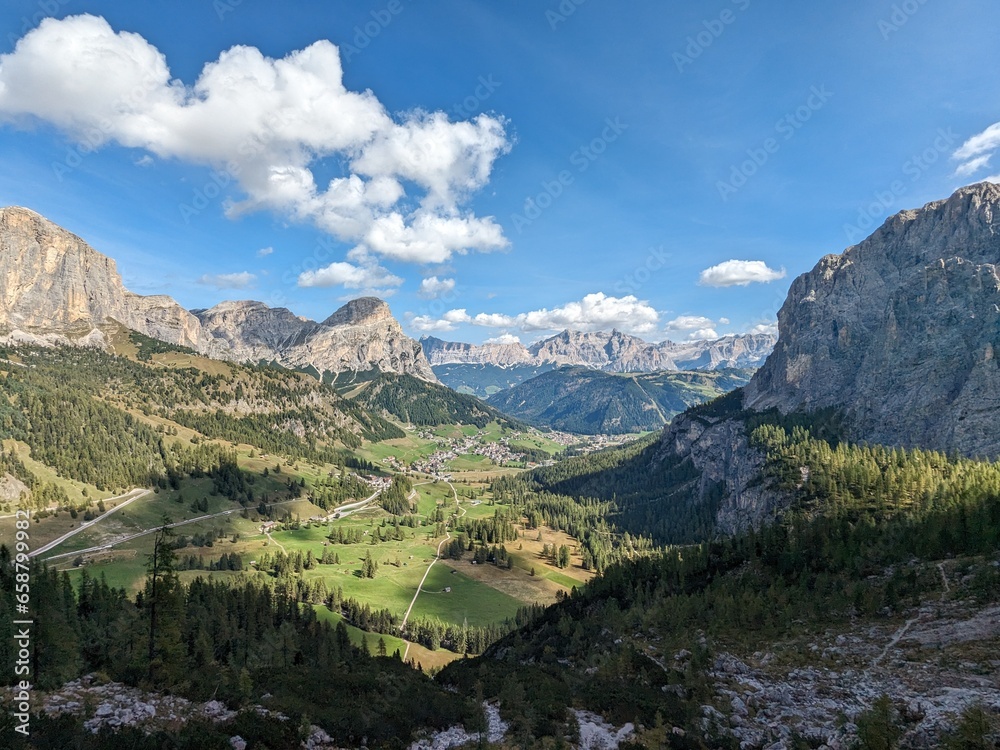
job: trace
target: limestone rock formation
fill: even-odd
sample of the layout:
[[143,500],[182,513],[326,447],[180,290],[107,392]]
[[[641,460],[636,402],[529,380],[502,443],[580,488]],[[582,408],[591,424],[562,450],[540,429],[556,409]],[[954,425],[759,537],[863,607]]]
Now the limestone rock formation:
[[107,346],[104,329],[121,325],[156,339],[189,347],[208,356],[237,361],[273,361],[286,366],[338,373],[347,370],[376,370],[413,375],[436,383],[436,379],[417,342],[406,336],[384,302],[371,297],[350,301],[322,323],[304,319],[283,308],[272,309],[259,302],[224,302],[208,310],[189,312],[168,296],[140,296],[125,289],[114,261],[99,253],[82,240],[29,209],[14,207],[0,210],[0,333],[12,343]]
[[768,334],[730,335],[717,340],[676,343],[669,341],[655,343],[615,330],[609,332],[581,332],[567,330],[527,347],[519,343],[476,345],[443,341],[432,337],[420,339],[426,355],[432,365],[462,364],[491,365],[502,367],[525,365],[581,366],[616,373],[694,370],[713,370],[725,368],[752,368],[760,365],[773,346],[776,337]]
[[200,326],[195,318],[169,297],[141,297],[128,292],[124,287],[114,261],[98,253],[81,239],[28,209],[13,207],[0,210],[0,324],[8,333],[19,331],[29,335],[48,334],[65,334],[74,340],[111,319],[147,335],[177,344],[198,347]]
[[535,359],[522,343],[487,343],[480,345],[446,341],[425,335],[420,341],[425,355],[432,366],[454,364],[492,365],[500,367],[508,367],[525,364],[535,364]]
[[1000,365],[997,360],[1000,342],[1000,185],[982,183],[961,189],[948,199],[894,215],[868,239],[838,255],[825,256],[812,271],[796,279],[779,314],[779,340],[774,352],[746,389],[745,406],[758,410],[774,407],[786,411],[834,406],[842,409],[852,436],[871,442],[924,447],[990,457],[1000,456]]
[[[761,365],[773,349],[777,337],[770,333],[752,333],[725,336],[715,341],[700,341],[671,344],[667,350],[678,367],[683,370],[713,370],[725,368],[753,368]],[[669,345],[670,341],[663,344]]]
[[[742,408],[760,411],[775,408],[785,412],[833,407],[839,411],[850,439],[872,443],[927,448],[989,458],[1000,456],[1000,277],[1000,186],[988,182],[960,189],[951,198],[897,214],[861,244],[822,259],[813,270],[795,280],[779,315],[779,339],[772,354],[744,390]],[[716,519],[722,531],[732,531],[764,520],[783,504],[773,491],[764,492],[758,476],[764,457],[749,447],[741,420],[682,415],[664,430],[658,459],[690,460],[702,475],[694,495],[704,498],[714,486],[725,485],[725,496]]]
[[670,357],[660,346],[646,342],[636,337],[614,330],[610,333],[598,332],[577,332],[568,330],[530,346],[531,353],[542,363],[552,363],[558,365],[581,365],[612,372],[647,372],[679,369]]

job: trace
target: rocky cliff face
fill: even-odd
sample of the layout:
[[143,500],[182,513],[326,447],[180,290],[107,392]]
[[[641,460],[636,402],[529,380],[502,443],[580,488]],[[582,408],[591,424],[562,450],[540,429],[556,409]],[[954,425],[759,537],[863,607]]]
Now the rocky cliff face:
[[111,319],[147,335],[178,344],[195,347],[199,344],[200,325],[193,316],[168,297],[141,297],[130,293],[124,287],[114,261],[97,252],[82,240],[28,209],[12,207],[0,210],[0,325],[16,339],[48,334],[74,334],[74,339]]
[[744,334],[726,336],[714,341],[701,341],[672,344],[668,349],[677,366],[683,370],[714,370],[724,368],[750,368],[759,367],[773,350],[777,337],[772,334]]
[[949,199],[895,215],[865,241],[839,255],[826,256],[812,271],[796,279],[779,314],[780,337],[774,352],[746,389],[745,406],[758,410],[775,407],[785,411],[836,406],[842,410],[854,438],[895,445],[918,446],[991,457],[1000,456],[1000,368],[996,359],[1000,349],[1000,186],[984,183],[960,189]]
[[427,381],[438,382],[418,342],[406,336],[385,302],[376,298],[361,298],[347,303],[316,328],[307,328],[282,354],[283,362],[298,367],[311,366],[321,371],[339,372],[378,369],[382,371],[413,375]]
[[420,341],[425,355],[432,366],[454,364],[494,365],[500,367],[510,367],[516,365],[536,363],[533,357],[524,344],[516,343],[505,344],[493,343],[479,345],[445,341],[434,337],[424,336]]
[[[776,408],[784,412],[835,407],[841,412],[849,437],[855,440],[910,447],[917,446],[993,458],[1000,455],[1000,374],[997,359],[1000,349],[1000,186],[985,183],[958,190],[951,198],[893,216],[868,239],[838,255],[825,256],[812,271],[796,279],[779,314],[779,339],[772,354],[744,390],[743,408],[761,411]],[[682,415],[664,430],[659,457],[689,458],[702,475],[697,494],[704,498],[712,486],[722,483],[727,491],[716,520],[723,531],[731,531],[762,521],[782,505],[782,499],[756,481],[764,457],[748,447],[741,421]]]
[[320,371],[371,370],[410,374],[435,383],[436,379],[417,342],[406,336],[384,302],[373,297],[350,301],[321,324],[302,318],[283,308],[272,309],[260,302],[224,302],[211,309],[189,312],[168,296],[140,296],[125,289],[114,261],[100,254],[81,239],[26,208],[0,209],[0,332],[13,343],[107,345],[101,327],[116,323],[154,338],[194,349],[209,356],[237,361],[275,361],[288,367],[313,367]]
[[580,365],[612,372],[647,372],[678,369],[671,358],[658,345],[648,343],[636,337],[615,330],[610,333],[565,331],[534,345],[529,349],[540,363],[552,363],[558,365]]
[[428,336],[420,340],[431,365],[460,364],[488,364],[503,367],[518,365],[580,366],[616,373],[672,371],[701,369],[710,370],[725,368],[752,368],[760,365],[773,346],[776,337],[765,334],[732,335],[715,341],[702,341],[679,344],[669,341],[650,343],[620,331],[604,332],[580,332],[568,330],[527,347],[520,344],[485,344],[481,346],[443,341]]

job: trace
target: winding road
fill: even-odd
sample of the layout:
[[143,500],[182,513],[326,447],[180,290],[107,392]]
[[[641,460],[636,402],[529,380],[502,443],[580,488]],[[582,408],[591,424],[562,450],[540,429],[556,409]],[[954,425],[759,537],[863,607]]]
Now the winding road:
[[[241,512],[245,509],[240,507],[220,512],[201,516],[160,526],[117,539],[111,543],[54,555],[47,557],[45,561],[49,561],[71,556],[109,550],[116,546],[132,540],[155,533],[161,528],[173,528],[235,513]],[[299,499],[270,503],[269,506],[276,506],[299,502]],[[105,514],[91,522],[88,522],[92,524],[109,514]],[[32,554],[38,554],[46,549],[41,548]],[[50,549],[56,544],[50,543],[46,548]],[[65,541],[61,537],[57,542]]]
[[94,525],[133,502],[152,493],[151,489],[136,488],[122,495],[109,498],[103,502],[109,502],[124,499],[124,501],[90,521],[84,522],[67,533],[29,553],[29,557],[34,557],[56,547],[68,539]]

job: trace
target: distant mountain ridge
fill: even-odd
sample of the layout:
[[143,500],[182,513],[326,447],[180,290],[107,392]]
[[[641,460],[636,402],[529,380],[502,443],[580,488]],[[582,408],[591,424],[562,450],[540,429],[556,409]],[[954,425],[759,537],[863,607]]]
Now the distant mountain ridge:
[[295,315],[288,310],[250,301],[224,302],[208,310],[187,311],[169,296],[141,296],[126,290],[114,261],[93,249],[85,241],[27,208],[0,208],[0,330],[11,343],[40,343],[67,342],[106,347],[106,331],[117,324],[156,339],[190,348],[213,358],[244,362],[271,361],[287,367],[334,373],[371,370],[412,375],[431,382],[437,381],[418,343],[404,334],[385,302],[375,298],[353,299],[320,324]]
[[582,366],[613,373],[697,370],[712,370],[724,368],[752,368],[760,365],[773,348],[776,337],[770,334],[749,334],[731,335],[715,340],[676,343],[671,341],[652,343],[620,331],[602,332],[583,332],[567,330],[529,346],[518,343],[505,344],[493,343],[478,345],[446,341],[427,336],[420,339],[424,352],[432,366],[468,364],[508,367],[521,365],[540,366]]
[[580,366],[566,366],[545,373],[525,382],[490,396],[487,402],[501,411],[538,426],[582,434],[625,434],[658,430],[690,406],[698,405],[745,385],[749,380],[753,370],[720,370],[709,372],[609,373]]

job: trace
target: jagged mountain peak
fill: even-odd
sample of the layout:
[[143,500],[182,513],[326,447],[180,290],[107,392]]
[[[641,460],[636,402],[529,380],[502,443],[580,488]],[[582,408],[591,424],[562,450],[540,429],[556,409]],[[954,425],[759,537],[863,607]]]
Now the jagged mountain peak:
[[681,415],[664,432],[655,461],[688,461],[700,475],[693,494],[704,502],[722,486],[726,487],[715,519],[726,532],[762,522],[792,498],[760,482],[764,456],[749,444],[742,410],[802,412],[831,408],[845,439],[864,443],[931,449],[989,458],[1000,456],[1000,282],[1000,186],[983,183],[962,188],[948,198],[893,215],[868,238],[840,254],[824,256],[811,271],[796,278],[779,313],[779,337],[774,349],[738,398],[719,406],[713,415]]
[[353,326],[377,324],[390,320],[394,320],[389,305],[382,299],[375,297],[362,297],[349,301],[331,315],[322,324],[326,326]]
[[152,337],[192,348],[208,356],[237,361],[274,361],[290,367],[312,368],[320,372],[379,369],[383,371],[412,374],[429,381],[437,381],[417,342],[405,336],[384,300],[364,297],[346,304],[322,325],[281,308],[271,308],[259,301],[225,301],[209,309],[188,312],[170,297],[136,295],[125,288],[114,261],[91,247],[85,241],[30,209],[10,207],[0,210],[0,331],[11,341],[78,340],[94,341],[89,332],[113,322]]
[[489,364],[505,367],[516,365],[549,366],[580,366],[612,372],[643,372],[688,370],[692,369],[751,368],[759,365],[770,350],[776,338],[770,334],[734,334],[715,341],[688,342],[680,345],[669,341],[652,343],[614,328],[610,333],[564,330],[527,347],[519,343],[492,343],[480,345],[443,341],[433,337],[424,337],[421,341],[428,359],[433,366],[457,364]]

